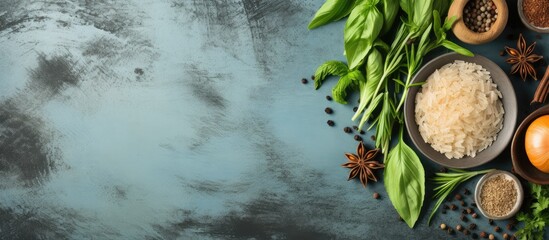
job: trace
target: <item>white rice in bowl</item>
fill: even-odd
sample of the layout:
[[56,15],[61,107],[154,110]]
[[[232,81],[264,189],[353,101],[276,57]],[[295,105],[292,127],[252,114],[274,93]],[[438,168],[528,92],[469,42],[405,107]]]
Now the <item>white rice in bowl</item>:
[[428,143],[437,151],[444,154],[449,159],[454,158],[458,159],[467,156],[475,157],[477,153],[487,148],[496,140],[498,132],[502,129],[504,109],[501,101],[502,95],[493,81],[488,71],[479,65],[458,60],[453,63],[448,64],[437,70],[428,78],[416,96],[415,120],[419,127],[419,131],[424,141]]

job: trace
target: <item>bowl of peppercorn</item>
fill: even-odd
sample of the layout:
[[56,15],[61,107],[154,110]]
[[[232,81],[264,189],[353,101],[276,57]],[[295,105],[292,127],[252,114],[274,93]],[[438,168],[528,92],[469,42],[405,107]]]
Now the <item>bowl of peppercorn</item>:
[[518,7],[517,5],[519,16],[524,25],[531,30],[540,33],[549,33],[549,0],[517,0]]
[[508,8],[505,0],[454,0],[448,12],[448,18],[456,17],[456,21],[452,29],[455,36],[463,42],[471,44],[483,44],[491,41],[497,38],[503,31],[507,23],[508,17]]

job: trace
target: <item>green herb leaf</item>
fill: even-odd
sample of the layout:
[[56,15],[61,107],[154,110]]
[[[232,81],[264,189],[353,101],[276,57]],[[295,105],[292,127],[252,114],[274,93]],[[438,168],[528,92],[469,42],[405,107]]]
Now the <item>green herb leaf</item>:
[[318,67],[314,75],[315,75],[315,89],[317,89],[321,87],[322,83],[322,81],[324,81],[327,76],[331,75],[335,75],[341,77],[347,74],[348,72],[348,68],[346,64],[342,62],[338,61],[328,61]]
[[433,6],[433,0],[417,0],[419,1],[414,1],[412,23],[411,32],[415,32],[419,34],[423,33],[427,27],[431,22],[432,18]]
[[335,101],[342,104],[347,104],[346,98],[349,90],[356,89],[360,81],[364,81],[364,77],[360,71],[358,70],[354,70],[339,79],[338,83],[336,84],[332,90],[332,96]]
[[390,151],[386,160],[386,165],[384,173],[384,180],[386,189],[389,197],[393,205],[399,214],[411,229],[412,229],[419,216],[423,204],[425,192],[425,179],[424,170],[419,158],[416,154],[410,147],[406,145],[402,138],[403,129],[401,126],[399,143]]
[[[383,57],[381,53],[375,48],[369,53],[367,58],[366,69],[366,81],[359,84],[360,90],[360,101],[358,109],[352,119],[354,122],[366,108],[366,104],[370,102],[376,93],[375,91],[383,73]],[[368,119],[369,115],[364,114],[365,118]],[[362,123],[359,126],[360,130],[362,127]]]
[[462,55],[469,56],[474,56],[474,54],[470,51],[448,40],[443,40],[441,44],[443,46],[448,49],[456,52]]
[[362,62],[371,49],[380,32],[383,25],[383,16],[375,5],[376,1],[370,1],[366,0],[359,3],[352,11],[346,23],[344,31],[344,47],[349,66],[349,69],[356,69]]
[[351,11],[353,7],[355,0],[326,0],[326,1],[317,12],[309,24],[307,29],[313,29],[319,27],[328,23],[336,21],[341,19],[347,16]]
[[444,31],[446,31],[450,30],[457,19],[457,17],[455,16],[450,17],[446,18],[442,27]]
[[450,6],[453,1],[454,0],[435,0],[433,3],[433,10],[435,10],[439,12],[440,13],[444,13],[448,12],[448,10]]
[[399,0],[381,0],[379,4],[379,9],[381,12],[383,16],[383,26],[381,32],[381,34],[385,34],[389,32],[393,26],[393,24],[395,20],[399,10]]

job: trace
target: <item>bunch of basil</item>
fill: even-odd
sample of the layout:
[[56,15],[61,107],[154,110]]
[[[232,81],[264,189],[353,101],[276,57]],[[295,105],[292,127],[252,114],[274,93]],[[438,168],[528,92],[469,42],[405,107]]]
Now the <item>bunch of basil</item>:
[[[471,52],[446,39],[446,32],[451,28],[456,18],[447,18],[443,23],[440,15],[446,15],[452,0],[326,0],[309,25],[309,30],[348,16],[344,31],[344,46],[347,64],[339,61],[329,61],[321,65],[315,73],[315,88],[318,89],[329,74],[341,77],[331,92],[335,101],[345,104],[348,91],[358,90],[361,94],[357,113],[352,118],[353,122],[360,118],[359,125],[360,130],[367,121],[372,121],[369,129],[376,127],[376,146],[383,151],[385,164],[384,183],[391,202],[404,221],[412,228],[419,217],[424,200],[425,190],[425,173],[419,157],[403,140],[403,120],[401,108],[409,88],[415,85],[410,83],[413,75],[421,65],[423,57],[432,50],[440,46],[471,57]],[[392,134],[395,127],[399,128],[399,136],[397,144],[390,149]],[[394,23],[400,12],[402,16],[400,22]],[[392,40],[391,45],[387,44],[384,40]]]

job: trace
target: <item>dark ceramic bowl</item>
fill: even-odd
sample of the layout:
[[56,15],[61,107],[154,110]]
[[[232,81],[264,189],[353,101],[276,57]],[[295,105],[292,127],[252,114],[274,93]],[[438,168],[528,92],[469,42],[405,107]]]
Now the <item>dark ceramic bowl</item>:
[[516,173],[522,177],[530,182],[538,184],[549,184],[549,174],[541,171],[532,165],[527,156],[525,148],[524,143],[525,134],[527,129],[534,120],[544,115],[549,115],[549,105],[547,105],[533,112],[525,118],[519,126],[514,136],[511,146],[511,154],[513,167]]
[[502,94],[503,98],[501,99],[505,110],[502,130],[498,134],[497,139],[489,147],[482,151],[477,153],[475,157],[471,157],[467,156],[460,159],[449,159],[444,155],[432,148],[430,144],[426,143],[419,132],[415,119],[415,101],[416,95],[421,87],[411,87],[406,98],[404,108],[405,124],[410,137],[415,145],[421,153],[431,160],[443,166],[462,169],[475,167],[486,163],[497,157],[508,145],[513,136],[517,118],[517,102],[514,89],[506,73],[496,64],[483,56],[477,55],[473,57],[469,57],[454,53],[449,53],[440,56],[432,60],[419,70],[412,80],[412,83],[425,81],[434,71],[449,63],[459,60],[475,63],[482,66],[490,72],[492,79],[497,85],[499,90]]
[[517,6],[518,12],[520,19],[525,26],[531,30],[540,33],[549,33],[549,27],[544,27],[546,28],[536,26],[530,23],[526,16],[525,15],[523,9],[523,0],[518,0],[517,2]]

